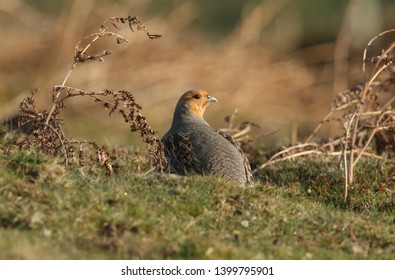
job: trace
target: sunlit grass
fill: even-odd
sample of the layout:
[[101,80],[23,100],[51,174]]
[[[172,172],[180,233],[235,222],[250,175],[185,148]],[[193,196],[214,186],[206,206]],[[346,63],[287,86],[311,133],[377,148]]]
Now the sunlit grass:
[[[202,259],[391,259],[395,250],[393,222],[393,185],[380,191],[378,182],[386,176],[386,166],[382,167],[376,183],[371,181],[371,172],[364,172],[369,167],[377,167],[378,163],[372,162],[360,168],[360,181],[350,193],[350,201],[342,206],[341,179],[334,172],[333,166],[327,162],[302,161],[297,163],[284,163],[262,170],[254,187],[243,188],[209,177],[180,177],[150,173],[146,176],[135,172],[135,164],[147,165],[142,158],[137,162],[121,161],[122,167],[118,174],[108,177],[103,170],[78,168],[67,170],[49,157],[24,152],[1,157],[0,174],[0,258],[5,259]],[[133,157],[133,151],[124,151]]]

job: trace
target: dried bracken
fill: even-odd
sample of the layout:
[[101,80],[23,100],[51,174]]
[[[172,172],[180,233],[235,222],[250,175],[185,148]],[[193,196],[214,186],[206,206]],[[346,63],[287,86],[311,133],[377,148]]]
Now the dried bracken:
[[[33,90],[30,96],[24,99],[19,106],[19,125],[27,134],[20,140],[15,140],[12,147],[25,148],[31,148],[46,154],[63,158],[66,165],[77,163],[83,167],[87,160],[96,162],[110,174],[116,172],[115,156],[111,154],[103,147],[92,141],[84,140],[71,140],[67,138],[62,128],[62,119],[59,114],[65,107],[65,101],[70,98],[85,96],[91,98],[93,102],[100,104],[109,111],[109,115],[116,113],[120,114],[129,125],[132,132],[139,131],[142,141],[147,144],[149,160],[152,168],[163,170],[166,166],[162,143],[156,133],[150,126],[145,118],[141,113],[142,107],[136,102],[132,93],[125,90],[116,91],[110,90],[104,90],[97,92],[83,90],[65,85],[77,64],[91,60],[103,62],[103,57],[112,54],[107,49],[98,55],[87,54],[87,51],[96,40],[104,36],[110,36],[115,37],[117,43],[129,42],[128,40],[116,33],[109,31],[108,23],[119,30],[119,24],[127,23],[132,32],[135,25],[138,30],[143,30],[151,40],[161,36],[150,34],[144,24],[135,17],[129,16],[127,17],[110,17],[101,26],[98,33],[94,33],[86,37],[76,45],[73,63],[61,85],[54,86],[52,96],[52,105],[49,111],[38,109],[35,104],[35,96],[39,90]],[[82,42],[86,40],[90,41],[83,47]],[[87,158],[86,154],[91,154]]]
[[[395,139],[394,135],[395,129],[395,111],[394,107],[395,101],[395,75],[394,58],[395,41],[378,55],[367,59],[367,49],[371,47],[374,41],[381,36],[395,31],[394,29],[382,33],[372,39],[365,50],[363,60],[363,71],[366,72],[366,62],[372,63],[372,69],[365,83],[340,93],[335,97],[332,103],[331,110],[318,125],[303,145],[299,144],[283,150],[272,156],[269,161],[259,167],[256,171],[270,164],[285,160],[308,155],[331,155],[340,157],[339,164],[343,169],[345,185],[344,190],[344,201],[347,200],[349,186],[353,183],[354,176],[353,171],[355,166],[363,155],[379,158],[389,154],[394,155]],[[330,139],[323,141],[317,137],[317,134],[325,124],[330,122],[340,124],[344,134],[332,140]]]

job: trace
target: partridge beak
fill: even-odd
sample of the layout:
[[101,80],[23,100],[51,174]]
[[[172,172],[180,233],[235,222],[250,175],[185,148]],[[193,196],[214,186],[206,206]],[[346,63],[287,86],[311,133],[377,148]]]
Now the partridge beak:
[[207,96],[207,101],[210,102],[218,102],[218,100],[213,96],[209,96],[211,95]]

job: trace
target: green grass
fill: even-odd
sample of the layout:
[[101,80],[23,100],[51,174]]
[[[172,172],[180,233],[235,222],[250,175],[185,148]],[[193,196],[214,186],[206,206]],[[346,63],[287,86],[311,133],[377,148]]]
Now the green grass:
[[304,160],[279,164],[263,170],[256,176],[258,181],[254,187],[240,187],[209,177],[183,177],[155,174],[142,175],[135,172],[135,165],[140,164],[146,172],[147,164],[141,155],[132,151],[127,151],[118,174],[109,177],[99,168],[76,168],[66,169],[52,158],[28,152],[19,152],[0,156],[0,259],[393,259],[395,255],[394,183],[389,181],[383,183],[388,174],[390,165],[374,161],[365,161],[356,172],[358,181],[350,193],[349,202],[342,204],[342,179],[335,162]]

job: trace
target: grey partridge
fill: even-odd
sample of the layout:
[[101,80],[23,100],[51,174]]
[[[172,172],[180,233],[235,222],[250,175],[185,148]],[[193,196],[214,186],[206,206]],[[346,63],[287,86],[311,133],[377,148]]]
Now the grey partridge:
[[180,98],[176,106],[171,127],[162,139],[164,146],[169,172],[181,175],[185,175],[189,173],[195,173],[203,175],[214,175],[222,178],[226,180],[241,184],[251,183],[252,177],[251,168],[247,158],[237,142],[229,135],[219,130],[212,128],[205,120],[203,116],[206,108],[212,102],[217,102],[216,98],[201,90],[190,90],[183,94]]

